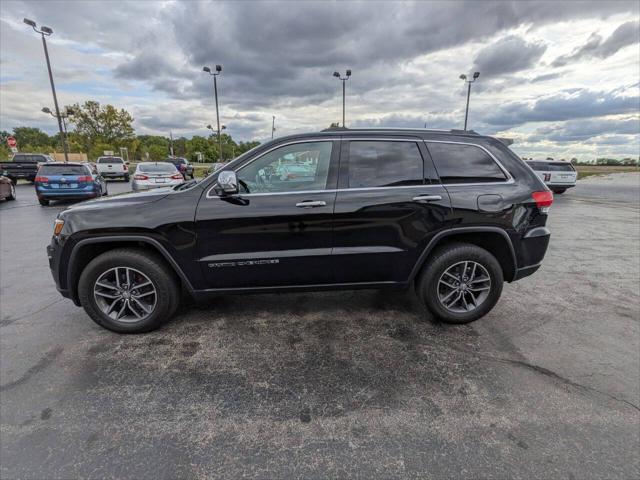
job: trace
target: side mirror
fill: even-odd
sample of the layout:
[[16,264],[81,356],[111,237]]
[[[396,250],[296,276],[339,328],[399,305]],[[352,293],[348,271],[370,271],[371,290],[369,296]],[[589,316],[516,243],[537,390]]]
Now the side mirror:
[[222,171],[218,177],[217,182],[221,191],[225,194],[236,194],[239,192],[238,183],[237,177],[235,171]]

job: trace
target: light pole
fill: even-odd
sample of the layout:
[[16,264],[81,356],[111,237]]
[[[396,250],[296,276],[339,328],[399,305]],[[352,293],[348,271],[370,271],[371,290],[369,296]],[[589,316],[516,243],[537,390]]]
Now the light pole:
[[346,76],[342,77],[339,72],[335,71],[332,75],[342,81],[343,105],[343,128],[345,128],[346,127],[345,122],[345,88],[346,80],[348,80],[351,75],[351,70],[349,69],[347,70],[346,71]]
[[50,62],[47,45],[45,37],[50,36],[53,32],[51,28],[43,26],[38,30],[35,22],[24,17],[23,22],[31,27],[37,33],[41,34],[42,41],[47,65],[50,82],[52,90],[54,103],[60,134],[62,138],[65,160],[65,162],[68,162],[68,151],[65,133],[63,130],[62,119],[60,115],[57,98],[52,72]]
[[[222,157],[221,148],[220,134],[218,133],[219,151],[219,159],[221,162]],[[221,132],[219,131],[224,130],[227,128],[226,125],[222,125],[218,127],[218,132]],[[210,124],[205,128],[212,130],[212,134],[216,134],[216,132]]]
[[461,74],[459,78],[463,80],[467,83],[468,87],[466,106],[464,126],[464,130],[467,131],[467,126],[469,107],[470,92],[471,90],[471,84],[475,82],[479,76],[481,72],[474,72],[472,79],[468,80],[466,74]]
[[[61,118],[64,132],[64,137],[62,138],[63,148],[64,149],[66,145],[66,151],[68,151],[68,132],[66,123],[65,118],[69,118],[69,115],[73,115],[73,111],[71,108],[67,107],[65,111],[59,114]],[[40,110],[44,113],[48,113],[55,118],[56,114],[52,112],[49,107],[44,107]],[[67,160],[66,156],[64,160]]]
[[275,116],[272,116],[272,126],[271,139],[275,138],[274,137],[275,127]]
[[222,156],[222,151],[221,132],[219,116],[218,100],[217,85],[217,76],[221,73],[222,69],[222,65],[215,65],[215,72],[212,72],[208,66],[203,67],[203,71],[208,73],[214,77],[214,90],[216,110],[217,126],[217,130],[219,149],[219,159],[221,162]]

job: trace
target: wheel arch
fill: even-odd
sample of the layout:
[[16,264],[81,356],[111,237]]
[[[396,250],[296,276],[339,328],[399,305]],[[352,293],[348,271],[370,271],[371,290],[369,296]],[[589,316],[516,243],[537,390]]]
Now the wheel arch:
[[512,241],[508,234],[504,229],[497,227],[463,227],[461,228],[455,228],[441,232],[434,236],[420,256],[410,275],[409,281],[414,281],[428,263],[428,259],[435,249],[447,244],[460,242],[476,245],[488,251],[497,259],[503,269],[504,280],[508,282],[512,281],[515,277],[517,266],[516,256]]
[[157,240],[149,237],[136,235],[126,236],[107,236],[83,239],[73,246],[67,265],[66,279],[67,287],[74,302],[78,305],[78,281],[83,270],[92,259],[101,254],[113,249],[126,247],[150,249],[164,259],[176,275],[183,287],[189,291],[193,291],[193,286],[184,272],[165,247]]

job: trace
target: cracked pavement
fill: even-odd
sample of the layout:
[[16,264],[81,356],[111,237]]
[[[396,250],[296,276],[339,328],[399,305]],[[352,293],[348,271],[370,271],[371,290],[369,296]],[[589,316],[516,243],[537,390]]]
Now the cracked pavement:
[[[206,303],[185,305],[174,320],[158,332],[127,337],[101,329],[68,300],[59,298],[49,272],[45,250],[56,213],[65,206],[39,207],[31,185],[18,186],[18,201],[0,203],[0,477],[5,478],[329,478],[639,478],[640,470],[640,174],[620,174],[581,180],[576,188],[557,198],[550,215],[551,245],[542,268],[533,276],[505,286],[501,301],[487,317],[466,326],[449,326],[432,321],[410,292],[361,291],[218,297]],[[129,185],[110,181],[109,192],[124,191]]]

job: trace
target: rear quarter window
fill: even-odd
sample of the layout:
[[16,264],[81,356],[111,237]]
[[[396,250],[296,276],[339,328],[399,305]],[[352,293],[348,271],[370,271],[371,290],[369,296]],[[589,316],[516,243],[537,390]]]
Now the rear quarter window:
[[488,153],[478,146],[465,144],[427,142],[428,149],[442,183],[446,184],[461,183],[481,183],[507,181],[507,176]]

